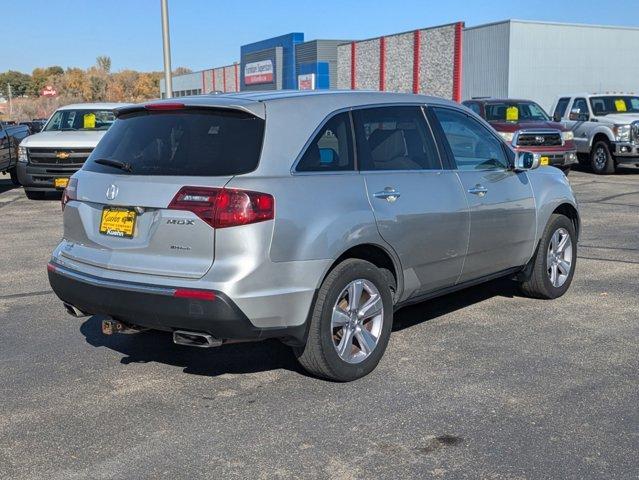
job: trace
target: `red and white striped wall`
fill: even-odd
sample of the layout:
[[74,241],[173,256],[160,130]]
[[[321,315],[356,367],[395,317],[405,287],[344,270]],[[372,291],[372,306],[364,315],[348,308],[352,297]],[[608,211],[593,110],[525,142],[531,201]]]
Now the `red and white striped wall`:
[[457,23],[396,34],[340,45],[338,51],[337,86],[343,89],[368,89],[388,91],[408,92],[433,95],[460,101],[462,93],[462,49],[463,21]]

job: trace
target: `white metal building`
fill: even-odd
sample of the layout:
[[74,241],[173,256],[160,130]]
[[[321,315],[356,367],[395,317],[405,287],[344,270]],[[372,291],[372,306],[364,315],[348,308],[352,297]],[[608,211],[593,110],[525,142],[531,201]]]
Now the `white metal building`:
[[463,99],[480,96],[491,96],[532,99],[548,110],[557,96],[575,91],[602,92],[639,92],[639,28],[506,20],[501,22],[465,28],[463,43],[463,70],[462,95]]

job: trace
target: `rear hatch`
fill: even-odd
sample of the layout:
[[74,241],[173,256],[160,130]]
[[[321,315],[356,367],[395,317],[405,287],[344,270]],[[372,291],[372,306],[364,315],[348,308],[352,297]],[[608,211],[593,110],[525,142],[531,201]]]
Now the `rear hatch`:
[[264,120],[246,111],[224,108],[192,107],[166,102],[122,110],[118,118],[92,153],[81,171],[74,176],[63,198],[64,210],[64,246],[60,254],[75,261],[111,270],[186,278],[200,278],[210,269],[214,260],[215,207],[225,186],[234,175],[247,173],[257,168],[264,134]]

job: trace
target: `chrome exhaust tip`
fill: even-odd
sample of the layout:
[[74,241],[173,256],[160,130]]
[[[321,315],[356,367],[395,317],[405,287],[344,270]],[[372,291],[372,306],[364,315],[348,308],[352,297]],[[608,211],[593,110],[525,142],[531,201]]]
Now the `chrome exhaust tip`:
[[203,348],[219,347],[224,341],[217,339],[206,333],[177,330],[173,332],[173,341],[175,344]]
[[66,303],[63,304],[68,314],[79,318],[89,316],[88,314],[83,312],[76,307],[70,304]]

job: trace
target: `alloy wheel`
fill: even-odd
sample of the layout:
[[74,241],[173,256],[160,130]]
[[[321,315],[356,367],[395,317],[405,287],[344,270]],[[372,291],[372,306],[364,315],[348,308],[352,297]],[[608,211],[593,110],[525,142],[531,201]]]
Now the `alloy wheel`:
[[603,146],[599,146],[595,151],[594,162],[595,160],[595,167],[599,170],[603,170],[608,162],[608,156],[606,151]]
[[359,363],[367,359],[377,345],[381,336],[384,319],[384,308],[381,294],[375,285],[367,279],[356,279],[349,283],[342,291],[338,297],[333,309],[331,320],[331,327],[333,344],[340,358],[349,363]]
[[551,282],[554,287],[558,288],[564,285],[570,274],[572,266],[572,241],[569,232],[564,228],[559,228],[553,233],[548,247],[547,258],[547,273]]

